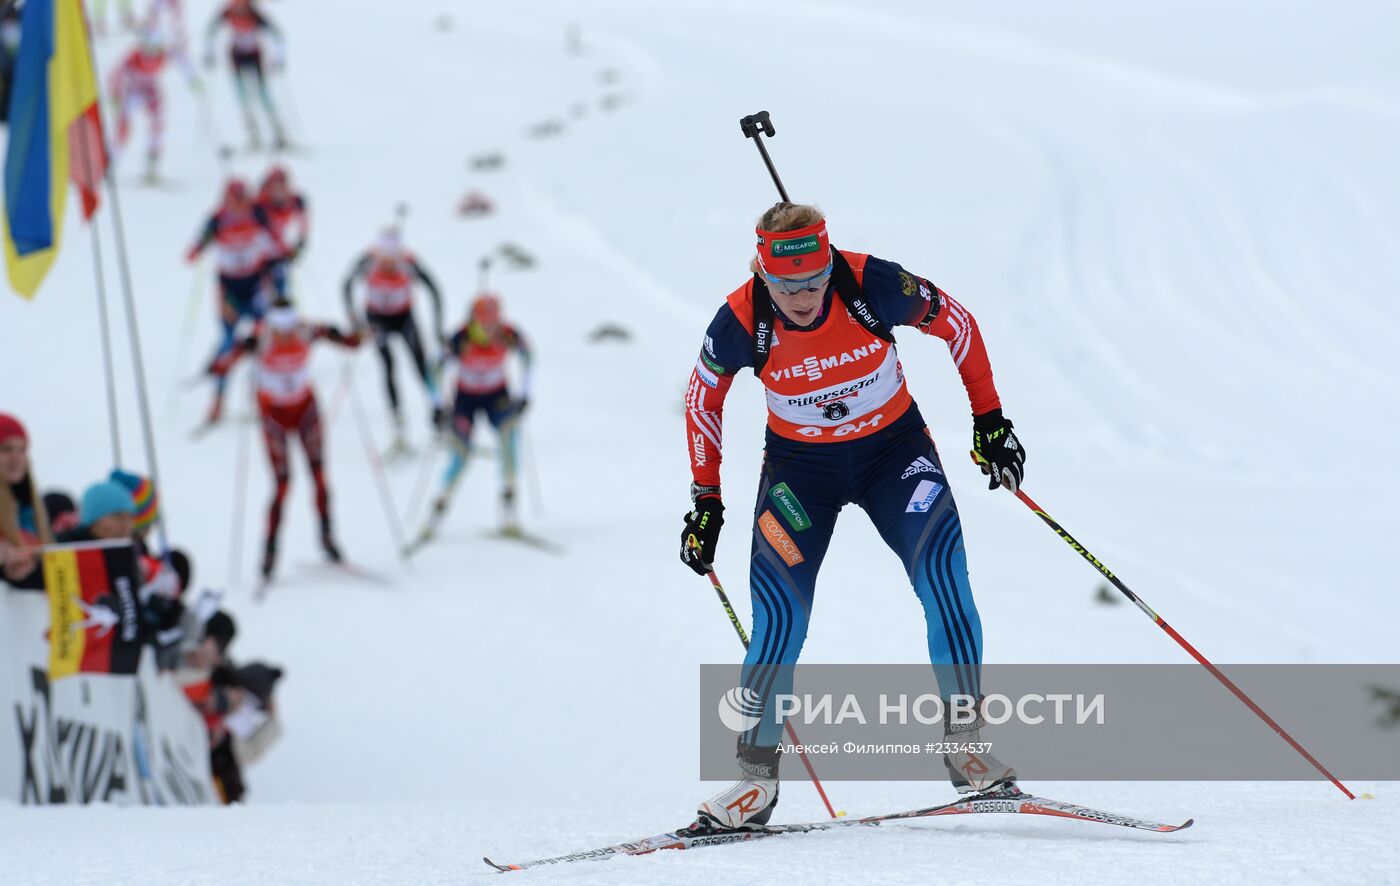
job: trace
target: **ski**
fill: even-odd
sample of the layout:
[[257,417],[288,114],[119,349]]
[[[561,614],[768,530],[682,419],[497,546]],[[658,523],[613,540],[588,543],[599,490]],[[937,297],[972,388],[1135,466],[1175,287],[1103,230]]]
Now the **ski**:
[[304,562],[300,564],[303,570],[310,572],[321,572],[334,571],[339,572],[351,578],[373,584],[385,586],[392,585],[394,581],[389,575],[369,569],[348,561],[327,561],[318,562]]
[[603,860],[620,855],[643,855],[666,849],[685,849],[729,844],[796,833],[805,833],[861,826],[873,827],[888,822],[949,815],[974,814],[1021,814],[1042,815],[1117,826],[1157,833],[1172,833],[1191,826],[1194,820],[1190,819],[1178,825],[1140,819],[1024,793],[1016,788],[966,797],[947,804],[908,811],[850,819],[767,826],[752,829],[716,830],[691,826],[674,831],[637,840],[564,855],[512,864],[499,864],[484,856],[485,863],[502,872],[580,861]]
[[541,551],[561,556],[565,554],[567,549],[563,546],[544,537],[524,530],[518,527],[505,527],[500,529],[483,533],[486,538],[494,540],[515,542]]
[[381,457],[385,465],[409,459],[417,455],[417,451],[402,437],[397,437],[383,453]]

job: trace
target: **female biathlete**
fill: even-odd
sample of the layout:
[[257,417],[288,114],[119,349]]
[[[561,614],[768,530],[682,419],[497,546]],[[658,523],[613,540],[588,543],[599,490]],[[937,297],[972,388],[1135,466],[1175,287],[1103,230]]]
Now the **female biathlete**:
[[[958,513],[934,444],[908,389],[889,328],[903,324],[945,340],[968,394],[973,416],[974,446],[992,487],[1019,488],[1025,455],[1008,420],[1003,417],[984,343],[972,314],[936,286],[887,260],[831,248],[823,214],[813,206],[780,202],[759,220],[752,277],[727,297],[707,331],[685,398],[693,508],[685,519],[680,558],[698,574],[709,574],[724,513],[720,484],[723,401],[738,371],[751,366],[764,385],[769,412],[764,459],[754,516],[750,575],[754,631],[742,674],[743,687],[769,711],[774,695],[791,692],[792,672],[807,633],[816,579],[841,507],[854,503],[866,511],[887,545],[900,557],[925,613],[929,653],[943,698],[981,699],[982,630],[970,589]],[[720,829],[766,824],[777,800],[781,721],[767,715],[738,739],[740,781],[700,805],[698,825]],[[959,791],[986,791],[1015,784],[1016,772],[989,754],[955,753],[943,758]],[[981,714],[968,723],[945,722],[945,734],[959,745],[980,744]]]

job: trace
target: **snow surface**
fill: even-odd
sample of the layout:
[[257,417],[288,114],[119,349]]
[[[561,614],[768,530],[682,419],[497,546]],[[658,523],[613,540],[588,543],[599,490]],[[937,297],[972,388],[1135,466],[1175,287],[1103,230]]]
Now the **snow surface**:
[[[207,394],[180,390],[215,343],[208,274],[178,261],[222,180],[195,98],[169,77],[168,190],[135,189],[139,151],[119,169],[161,456],[162,499],[177,542],[194,552],[199,581],[228,588],[241,630],[233,652],[285,664],[283,741],[249,773],[251,803],[236,809],[0,809],[0,870],[6,883],[451,883],[491,876],[478,857],[516,862],[679,827],[714,786],[697,781],[697,665],[736,660],[740,650],[707,585],[674,561],[688,479],[679,402],[705,323],[745,272],[752,224],[772,190],[736,118],[766,107],[779,129],[771,148],[790,192],[827,210],[836,242],[898,260],[952,292],[980,319],[1006,406],[1029,450],[1027,490],[1205,653],[1225,662],[1395,661],[1394,509],[1400,210],[1400,73],[1394,3],[1036,4],[698,2],[374,3],[269,3],[289,39],[289,75],[277,88],[306,152],[290,163],[314,210],[313,240],[295,281],[308,314],[340,320],[339,277],[402,200],[412,206],[406,237],[446,286],[451,319],[465,311],[479,256],[510,240],[538,256],[537,269],[497,275],[508,311],[538,345],[537,385],[525,439],[536,482],[522,496],[529,525],[568,546],[563,558],[479,537],[495,521],[495,463],[473,464],[443,539],[399,566],[351,408],[338,409],[329,440],[335,511],[350,556],[394,579],[385,587],[318,570],[306,478],[299,461],[284,534],[283,580],[261,606],[248,597],[269,477],[249,424],[189,441]],[[536,871],[519,876],[618,882],[988,882],[1030,876],[1044,882],[1400,882],[1396,786],[1353,783],[1377,798],[1349,803],[1326,783],[1309,783],[1036,785],[1045,795],[1197,826],[1170,838],[1024,817],[980,817]],[[958,493],[990,662],[1177,662],[1185,656],[1131,607],[1094,604],[1095,574],[1008,496],[988,494],[961,453],[969,433],[965,396],[939,343],[907,339],[900,354]],[[109,469],[87,236],[70,218],[64,252],[36,302],[0,299],[4,404],[29,422],[38,477],[76,491]],[[851,513],[830,549],[804,661],[919,661],[926,655],[916,602],[870,525]],[[729,399],[725,477],[732,501],[750,496],[762,446],[762,396],[742,380]],[[836,805],[854,816],[952,799],[947,784],[828,784]],[[349,364],[380,448],[389,442],[376,355],[366,348]],[[716,565],[743,613],[747,538],[731,526]],[[417,526],[420,459],[389,468],[397,506]],[[792,783],[778,812],[784,822],[822,818],[814,790]],[[315,363],[323,407],[330,409],[346,358],[328,348]],[[489,193],[500,209],[486,220],[459,220],[452,207],[469,187]],[[226,140],[240,129],[223,71],[209,85]],[[134,397],[122,393],[126,462],[141,469]],[[427,409],[399,362],[417,442],[426,441]],[[629,344],[588,344],[587,333],[608,320],[635,332]],[[471,172],[468,156],[496,149],[508,155],[501,172]],[[234,584],[232,511],[249,506]],[[550,118],[564,123],[557,138],[529,139],[526,130]],[[234,488],[240,449],[251,458],[246,491]],[[583,53],[566,52],[567,23],[581,26]],[[263,158],[238,155],[236,169],[260,176]],[[122,44],[101,45],[104,71]]]

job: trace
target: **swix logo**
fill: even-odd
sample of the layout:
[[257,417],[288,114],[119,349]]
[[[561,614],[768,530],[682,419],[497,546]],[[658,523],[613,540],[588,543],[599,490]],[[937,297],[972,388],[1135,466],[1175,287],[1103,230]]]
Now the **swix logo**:
[[807,357],[802,362],[783,369],[769,371],[770,377],[775,381],[804,377],[814,380],[820,379],[829,370],[864,359],[881,351],[886,344],[878,338],[872,340],[870,344],[827,357]]
[[883,414],[877,414],[870,418],[862,420],[841,426],[831,433],[836,437],[843,437],[852,434],[859,433],[867,429],[877,427],[879,423],[883,418]]
[[718,704],[718,713],[721,721],[727,728],[736,733],[744,733],[757,726],[761,719],[762,711],[761,697],[752,689],[747,687],[734,687],[722,695]]
[[697,431],[692,433],[692,438],[693,460],[696,466],[703,466],[707,463],[707,459],[704,442],[704,437],[701,432]]
[[941,470],[925,456],[920,456],[911,463],[904,471],[901,476],[901,479],[908,479],[920,473],[925,473],[942,474]]

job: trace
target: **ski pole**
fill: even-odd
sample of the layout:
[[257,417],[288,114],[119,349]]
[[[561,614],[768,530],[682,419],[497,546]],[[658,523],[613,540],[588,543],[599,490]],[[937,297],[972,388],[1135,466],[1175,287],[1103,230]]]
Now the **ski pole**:
[[[835,819],[839,817],[831,803],[810,761],[802,750],[802,746],[790,722],[784,721],[785,729],[808,774],[831,818]],[[707,575],[717,595],[745,649],[749,648],[750,640],[728,598],[714,570],[710,570]]]
[[348,387],[349,397],[363,443],[370,461],[381,502],[397,550],[406,563],[408,558],[402,556],[407,548],[407,542],[394,504],[385,469],[369,429],[369,422],[352,377]]
[[[231,528],[229,582],[231,587],[237,587],[241,579],[241,571],[240,566],[243,548],[245,514],[247,502],[248,473],[250,458],[251,440],[255,430],[251,428],[240,436],[235,467],[235,498],[234,519]],[[254,415],[259,417],[255,422],[261,420],[256,397],[256,385],[252,375],[248,377],[249,399]]]
[[[1277,734],[1350,799],[1355,799],[1355,795],[1232,681],[1169,624],[1069,533],[1022,490],[1018,489],[1014,495],[1073,549],[1092,565],[1125,596],[1186,651]],[[973,452],[972,459],[980,464],[982,460]]]
[[478,294],[483,294],[487,292],[487,285],[489,272],[492,260],[489,256],[480,258],[478,265],[478,285],[477,290]]
[[781,197],[784,202],[791,202],[765,146],[762,136],[774,137],[775,132],[769,113],[764,110],[751,115],[746,116],[740,119],[741,129],[746,138],[753,138],[765,165]]

